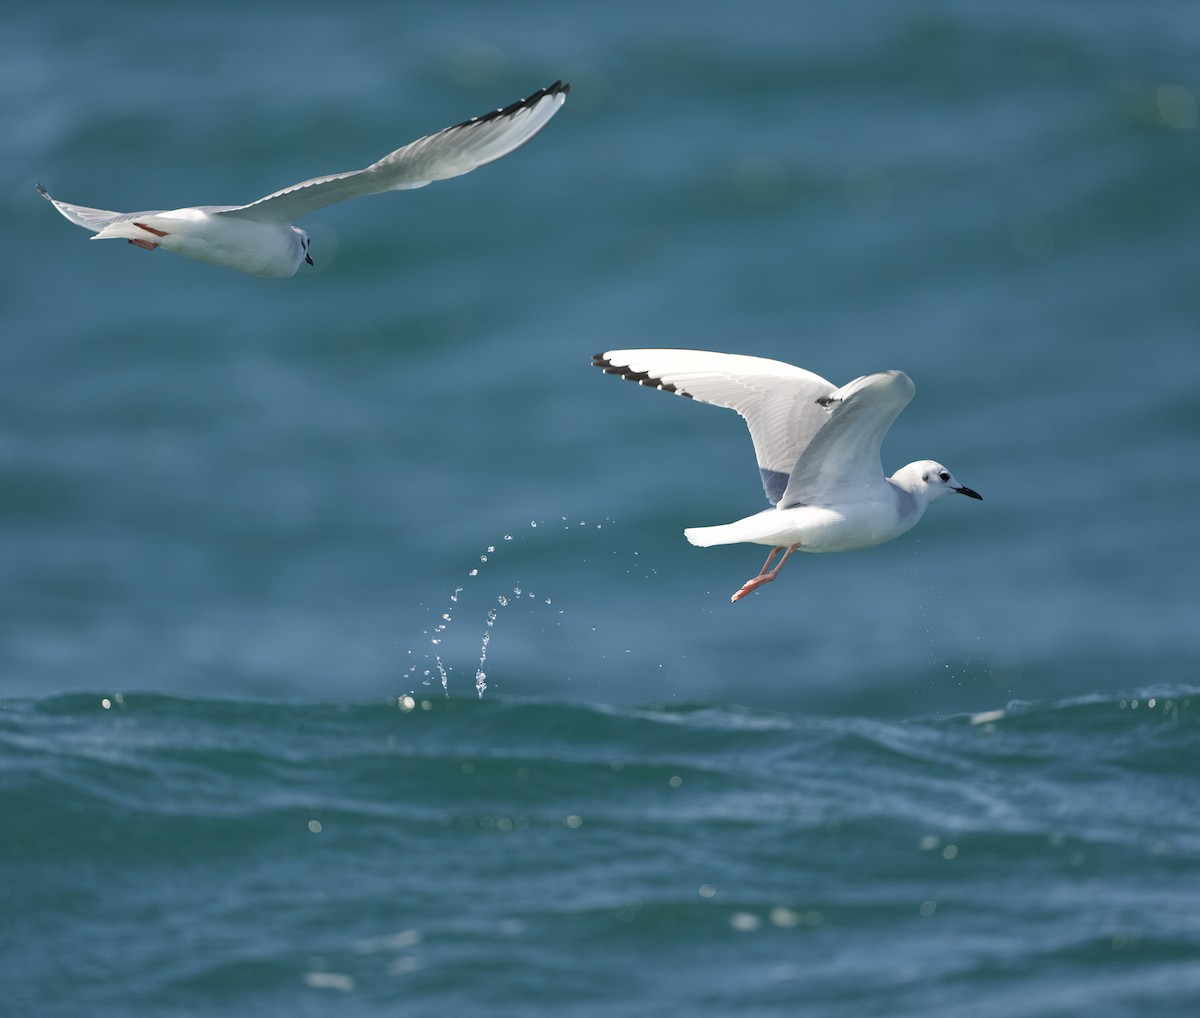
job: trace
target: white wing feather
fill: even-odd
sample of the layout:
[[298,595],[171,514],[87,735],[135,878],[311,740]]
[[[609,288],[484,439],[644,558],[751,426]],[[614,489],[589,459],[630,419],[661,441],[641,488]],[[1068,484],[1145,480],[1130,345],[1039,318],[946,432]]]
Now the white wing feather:
[[51,196],[43,185],[39,183],[36,188],[41,196],[52,203],[59,212],[72,223],[96,233],[112,224],[145,216],[152,216],[160,213],[152,211],[148,212],[122,213],[76,205],[55,199]]
[[364,169],[317,177],[283,189],[247,205],[221,209],[217,214],[288,225],[309,212],[351,198],[392,190],[419,188],[434,181],[459,176],[510,153],[534,137],[562,107],[571,86],[556,82],[509,106],[429,135],[393,151]]
[[880,452],[883,436],[915,394],[915,386],[905,372],[894,370],[861,376],[828,396],[833,410],[826,423],[798,457],[779,505],[782,509],[801,504],[821,506],[838,504],[879,488],[882,471]]
[[774,504],[780,499],[795,464],[814,437],[830,419],[829,411],[816,401],[834,394],[836,386],[814,373],[778,360],[706,351],[671,349],[612,350],[595,356],[593,363],[606,371],[646,385],[732,409],[745,419],[751,434],[767,498]]

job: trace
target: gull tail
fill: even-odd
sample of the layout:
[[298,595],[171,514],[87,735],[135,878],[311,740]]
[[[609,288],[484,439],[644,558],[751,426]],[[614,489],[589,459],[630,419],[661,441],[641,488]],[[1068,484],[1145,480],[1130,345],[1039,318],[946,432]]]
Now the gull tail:
[[95,240],[112,239],[124,239],[141,246],[156,246],[161,242],[161,238],[168,236],[169,232],[154,225],[155,216],[141,217],[113,222],[99,230],[91,239]]
[[684,535],[691,544],[702,547],[740,543],[751,543],[775,545],[792,543],[794,536],[788,541],[789,531],[777,510],[771,508],[727,524],[685,529]]
[[735,523],[715,526],[688,528],[684,530],[684,536],[692,545],[701,547],[737,543],[746,539],[740,533]]

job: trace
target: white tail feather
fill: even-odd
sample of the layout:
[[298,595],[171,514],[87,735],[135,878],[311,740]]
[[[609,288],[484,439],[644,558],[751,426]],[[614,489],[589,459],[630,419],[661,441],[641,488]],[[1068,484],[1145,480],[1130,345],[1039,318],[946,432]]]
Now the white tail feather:
[[732,525],[719,525],[719,526],[688,528],[684,530],[684,536],[693,546],[706,547],[724,544],[737,543],[744,539],[735,533],[730,533],[734,529]]

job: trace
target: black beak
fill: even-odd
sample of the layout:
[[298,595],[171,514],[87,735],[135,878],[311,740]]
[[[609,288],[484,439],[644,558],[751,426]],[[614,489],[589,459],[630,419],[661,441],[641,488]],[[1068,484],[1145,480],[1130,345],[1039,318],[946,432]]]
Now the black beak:
[[306,253],[305,257],[305,261],[308,265],[313,266],[314,264],[310,254]]
[[964,486],[963,487],[959,487],[952,489],[956,492],[978,500],[982,500],[982,496],[972,489]]

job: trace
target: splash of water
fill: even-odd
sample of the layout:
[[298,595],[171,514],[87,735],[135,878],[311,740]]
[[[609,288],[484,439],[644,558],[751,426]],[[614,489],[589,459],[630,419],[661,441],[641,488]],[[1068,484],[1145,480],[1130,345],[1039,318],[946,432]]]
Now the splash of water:
[[[445,695],[449,695],[450,678],[455,668],[443,658],[449,633],[456,619],[456,611],[460,606],[460,596],[466,589],[465,585],[456,587],[449,597],[449,607],[440,613],[439,621],[430,629],[423,630],[423,635],[429,638],[430,648],[419,661],[411,649],[407,653],[414,659],[402,676],[406,681],[413,679],[424,662],[421,680],[424,685],[440,684]],[[501,612],[524,601],[531,603],[531,609],[541,605],[549,607],[554,603],[552,598],[525,589],[519,580],[511,587],[511,594],[506,590],[496,595],[495,603],[486,611],[484,631],[480,639],[478,663],[475,669],[475,691],[481,699],[488,687],[487,663],[490,644]],[[478,579],[486,568],[496,568],[497,546],[489,544],[466,573],[468,581]],[[564,530],[590,526],[586,521],[572,522],[567,516],[560,516]],[[520,537],[506,532],[502,538],[505,543],[519,542]],[[531,520],[529,526],[531,531],[536,530],[543,521]],[[563,615],[565,610],[559,607],[558,614]],[[595,528],[600,529],[604,524],[596,523]]]

